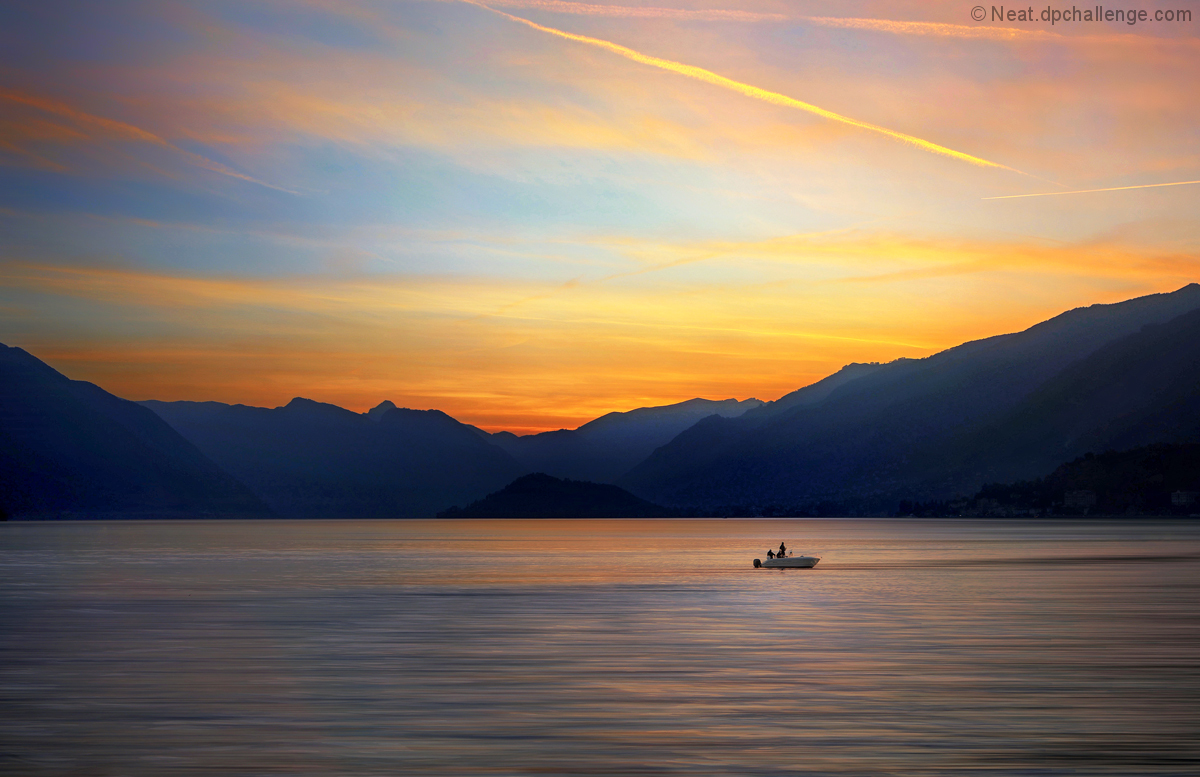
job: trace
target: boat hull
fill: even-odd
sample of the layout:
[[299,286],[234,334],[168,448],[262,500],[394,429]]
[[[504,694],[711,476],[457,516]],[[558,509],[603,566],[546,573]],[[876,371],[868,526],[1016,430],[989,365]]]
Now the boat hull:
[[763,561],[759,559],[754,560],[754,568],[781,569],[807,569],[815,567],[820,560],[818,557],[796,556],[794,557],[774,558]]

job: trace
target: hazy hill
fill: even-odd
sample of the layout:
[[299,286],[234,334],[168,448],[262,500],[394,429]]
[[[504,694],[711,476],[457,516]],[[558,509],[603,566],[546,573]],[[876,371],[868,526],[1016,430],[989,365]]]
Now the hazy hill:
[[[1003,517],[1029,515],[1147,515],[1194,514],[1200,510],[1197,498],[1200,487],[1200,444],[1158,444],[1096,454],[1089,453],[1059,466],[1044,478],[1004,484],[987,484],[971,499],[923,503],[901,502],[899,512],[904,515],[915,514],[923,517],[958,516]],[[1180,496],[1180,504],[1173,503],[1172,494]]]
[[1147,325],[1141,331],[1114,341],[1060,372],[1009,410],[988,423],[964,432],[942,448],[916,452],[911,474],[924,474],[935,490],[945,492],[981,480],[995,482],[1036,476],[1067,460],[1092,452],[1124,449],[1156,443],[1180,443],[1200,440],[1200,309],[1160,324]]
[[0,508],[14,515],[35,514],[56,517],[66,510],[78,516],[110,515],[134,517],[149,516],[177,517],[207,514],[218,516],[270,515],[264,504],[148,409],[110,394],[91,383],[70,380],[23,350],[0,345]]
[[853,363],[842,368],[835,373],[814,383],[785,395],[777,400],[767,402],[748,410],[745,415],[747,419],[755,419],[770,415],[778,415],[797,407],[814,405],[826,399],[835,390],[849,382],[877,371],[886,365],[878,363]]
[[296,517],[356,518],[385,517],[429,517],[451,505],[463,505],[503,486],[524,471],[518,463],[471,428],[441,412],[397,408],[388,401],[364,415],[331,405],[296,397],[285,406],[272,409],[208,402],[144,402],[222,467],[239,478],[281,515]]
[[562,430],[523,436],[503,432],[491,435],[491,439],[515,457],[527,471],[543,472],[559,477],[598,482],[611,482],[627,472],[658,448],[701,419],[710,416],[735,417],[763,404],[757,399],[716,401],[698,398],[671,405],[608,413],[574,430]]
[[[1189,319],[1182,319],[1158,334],[1149,331],[1121,346],[1116,342],[1200,308],[1200,286],[1192,284],[1176,292],[1070,311],[1019,333],[971,342],[924,359],[896,361],[843,381],[821,400],[773,413],[758,411],[735,419],[707,418],[674,439],[617,482],[639,495],[667,505],[778,504],[799,505],[834,499],[870,512],[894,509],[895,497],[932,498],[959,492],[971,493],[1003,472],[1008,477],[1031,477],[1060,462],[1124,431],[1125,439],[1151,443],[1194,424],[1196,383],[1187,383]],[[1131,361],[1152,339],[1161,350],[1141,367]],[[1097,418],[1097,426],[1071,429],[1073,444],[1051,436]],[[1072,393],[1090,385],[1092,405],[1079,404]],[[1119,377],[1119,384],[1106,391],[1099,383]],[[998,447],[1000,430],[1013,437]],[[1115,350],[1096,354],[1111,343]]]
[[462,509],[450,509],[438,515],[443,518],[639,518],[668,517],[673,513],[663,507],[641,499],[614,485],[560,479],[541,473],[534,473],[517,479],[502,489]]

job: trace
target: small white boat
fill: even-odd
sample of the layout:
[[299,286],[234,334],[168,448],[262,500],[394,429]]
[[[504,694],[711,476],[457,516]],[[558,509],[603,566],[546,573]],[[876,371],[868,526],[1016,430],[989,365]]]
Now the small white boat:
[[790,556],[786,557],[781,557],[769,558],[765,561],[756,558],[752,563],[755,568],[807,569],[815,567],[820,560],[820,557],[796,556]]

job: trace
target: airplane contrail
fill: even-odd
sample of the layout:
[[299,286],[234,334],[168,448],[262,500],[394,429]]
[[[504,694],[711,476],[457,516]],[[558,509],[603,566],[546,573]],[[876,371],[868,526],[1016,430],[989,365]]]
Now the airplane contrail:
[[472,0],[463,1],[550,35],[598,47],[639,63],[648,65],[728,89],[759,100],[812,113],[823,118],[881,134],[930,152],[946,156],[978,166],[1006,170],[1023,175],[1030,175],[1019,170],[942,146],[920,138],[839,114],[796,99],[722,76],[702,68],[648,55],[609,41],[576,34],[541,25]]
[[1103,188],[1083,190],[1038,193],[984,197],[983,200],[991,200],[1032,197],[1101,192],[1162,187],[1188,185],[1200,184],[1200,180],[1193,181],[1173,182],[1164,183]]
[[[848,17],[805,16],[721,9],[684,9],[664,7],[613,5],[557,0],[486,0],[492,6],[576,15],[624,18],[746,22],[776,22],[797,21],[834,28],[883,32],[900,35],[930,36],[1017,42],[1024,41],[1069,44],[1131,45],[1136,46],[1196,45],[1196,39],[1154,37],[1137,35],[1064,35],[1056,32],[984,25],[971,26],[959,24]],[[461,0],[436,0],[440,2],[457,2]]]

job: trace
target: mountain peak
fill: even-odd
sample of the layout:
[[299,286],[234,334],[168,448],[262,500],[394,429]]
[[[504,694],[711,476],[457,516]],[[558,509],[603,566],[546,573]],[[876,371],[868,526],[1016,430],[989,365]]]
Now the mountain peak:
[[301,415],[313,418],[340,419],[345,417],[360,418],[359,414],[329,403],[325,403],[301,397],[295,397],[287,405],[277,409],[292,415]]
[[365,415],[371,419],[377,421],[385,414],[391,410],[397,409],[397,406],[391,400],[384,400],[376,406],[370,409]]

